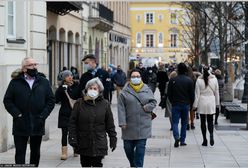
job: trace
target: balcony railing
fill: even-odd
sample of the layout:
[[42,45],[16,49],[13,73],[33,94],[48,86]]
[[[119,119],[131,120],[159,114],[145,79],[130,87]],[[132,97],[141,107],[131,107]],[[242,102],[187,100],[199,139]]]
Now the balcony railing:
[[112,23],[113,23],[113,11],[112,11],[103,5],[101,4],[99,4],[99,16],[107,20]]
[[105,32],[107,32],[113,28],[113,11],[112,11],[103,5],[99,3],[98,3],[97,7],[95,7],[91,6],[90,10],[89,21],[89,26],[93,28],[95,28],[101,30]]

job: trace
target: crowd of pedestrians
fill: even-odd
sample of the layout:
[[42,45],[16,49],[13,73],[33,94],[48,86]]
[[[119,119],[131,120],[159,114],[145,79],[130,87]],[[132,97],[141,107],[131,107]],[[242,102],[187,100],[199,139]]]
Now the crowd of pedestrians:
[[214,124],[218,125],[218,117],[220,109],[219,105],[223,98],[223,91],[224,83],[221,71],[217,69],[213,71],[208,66],[202,65],[198,72],[196,68],[180,62],[178,65],[166,66],[162,63],[158,66],[145,67],[140,63],[126,74],[119,65],[114,69],[110,67],[107,69],[98,65],[97,60],[93,54],[88,54],[82,59],[86,72],[79,76],[78,70],[73,66],[69,71],[65,66],[58,75],[58,87],[54,94],[49,83],[44,74],[38,72],[37,67],[38,65],[34,59],[30,57],[23,59],[21,68],[13,73],[3,101],[6,109],[13,116],[13,133],[16,150],[15,159],[15,164],[25,164],[25,158],[28,139],[30,142],[30,148],[31,152],[30,163],[39,166],[41,139],[45,132],[45,121],[53,109],[56,102],[60,104],[58,119],[58,126],[61,130],[61,160],[66,160],[68,157],[68,143],[73,147],[74,157],[80,156],[81,167],[103,167],[102,160],[108,153],[108,145],[114,152],[117,142],[117,137],[116,128],[111,108],[113,91],[117,91],[118,125],[121,129],[125,153],[131,167],[143,167],[147,141],[152,136],[152,114],[157,104],[154,94],[157,87],[160,93],[160,101],[159,105],[165,110],[165,117],[169,117],[171,128],[175,140],[174,147],[187,146],[186,139],[187,129],[195,129],[195,117],[200,116],[201,129],[203,141],[201,145],[208,146],[208,139],[206,133],[208,128],[210,145],[214,146],[214,138],[213,134]]

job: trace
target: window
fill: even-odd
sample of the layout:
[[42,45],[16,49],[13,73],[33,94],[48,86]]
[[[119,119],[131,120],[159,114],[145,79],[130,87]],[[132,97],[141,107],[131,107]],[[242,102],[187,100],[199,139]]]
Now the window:
[[137,22],[140,22],[141,18],[141,15],[136,15],[136,18]]
[[158,47],[163,47],[163,34],[164,33],[160,32],[158,34]]
[[174,11],[172,14],[171,12],[171,24],[177,24],[177,15]]
[[177,34],[171,34],[171,47],[177,47]]
[[158,17],[159,21],[162,22],[163,18],[163,14],[159,14]]
[[142,42],[141,37],[141,33],[139,31],[136,35],[136,47],[141,47],[141,40]]
[[7,17],[8,24],[7,31],[8,29],[7,33],[8,31],[8,37],[11,38],[15,38],[16,34],[16,28],[15,30],[16,23],[15,8],[15,2],[11,1],[8,1],[8,8],[7,13],[8,11],[7,15],[8,19]]
[[154,22],[154,16],[153,15],[155,14],[151,13],[146,13],[145,16],[145,23],[148,24],[153,24]]
[[154,47],[154,35],[152,34],[146,34],[146,47]]

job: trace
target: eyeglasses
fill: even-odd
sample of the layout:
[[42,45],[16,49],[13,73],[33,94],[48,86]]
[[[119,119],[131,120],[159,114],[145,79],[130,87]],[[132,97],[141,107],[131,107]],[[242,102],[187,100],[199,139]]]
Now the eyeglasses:
[[141,76],[131,76],[131,78],[141,78]]
[[34,64],[29,64],[25,66],[27,67],[35,67],[39,64],[37,63],[32,63]]

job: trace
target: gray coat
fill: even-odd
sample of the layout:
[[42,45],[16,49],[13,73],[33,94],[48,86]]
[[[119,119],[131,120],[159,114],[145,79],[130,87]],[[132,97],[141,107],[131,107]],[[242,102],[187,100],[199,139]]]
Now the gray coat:
[[[122,139],[127,140],[131,140],[146,139],[150,137],[151,137],[151,113],[156,106],[157,101],[156,101],[152,92],[150,88],[145,84],[144,85],[138,93],[137,93],[133,90],[129,84],[127,84],[123,89],[118,99],[118,114],[119,126],[123,125],[127,125],[127,129],[122,129]],[[144,109],[141,104],[134,95],[138,95],[139,98],[144,106]],[[147,108],[147,111],[143,110]]]

